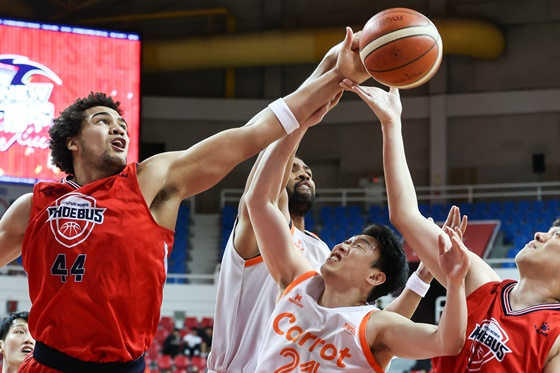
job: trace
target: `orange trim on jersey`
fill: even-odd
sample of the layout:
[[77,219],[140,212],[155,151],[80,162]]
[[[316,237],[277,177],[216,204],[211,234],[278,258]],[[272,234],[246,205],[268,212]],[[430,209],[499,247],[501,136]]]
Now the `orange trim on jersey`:
[[[253,258],[246,260],[245,261],[244,267],[246,268],[249,267],[259,264],[263,262],[263,259],[261,254],[259,254],[259,255]],[[290,223],[290,231],[292,235],[293,236],[295,232],[295,227],[294,225]]]
[[311,270],[307,272],[306,272],[300,276],[290,283],[288,287],[285,288],[280,297],[281,298],[283,297],[289,292],[296,286],[300,284],[304,281],[318,274],[315,270]]
[[371,351],[371,349],[367,341],[366,334],[367,324],[371,315],[376,310],[372,310],[364,317],[360,325],[359,330],[359,334],[360,342],[364,355],[372,368],[373,368],[375,372],[380,373],[384,373],[384,371],[375,359]]
[[247,260],[245,260],[244,268],[245,266],[245,268],[249,267],[262,263],[263,261],[262,255],[259,255],[255,257]]

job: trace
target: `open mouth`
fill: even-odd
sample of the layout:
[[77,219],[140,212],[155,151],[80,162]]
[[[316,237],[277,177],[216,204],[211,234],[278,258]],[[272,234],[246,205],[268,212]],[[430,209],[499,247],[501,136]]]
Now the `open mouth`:
[[337,253],[330,253],[332,254],[328,257],[328,261],[335,262],[340,262],[341,258],[341,256]]
[[23,347],[21,351],[26,354],[32,353],[34,349],[34,348],[30,346]]
[[110,143],[114,146],[120,149],[124,149],[126,147],[126,143],[124,139],[119,138],[114,140]]

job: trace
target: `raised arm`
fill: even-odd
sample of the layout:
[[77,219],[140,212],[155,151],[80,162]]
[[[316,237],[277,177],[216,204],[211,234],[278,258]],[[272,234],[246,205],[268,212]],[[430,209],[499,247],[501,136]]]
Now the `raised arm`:
[[456,355],[462,349],[466,336],[467,311],[464,279],[470,264],[466,249],[460,239],[460,234],[446,227],[446,232],[452,244],[450,249],[446,250],[448,239],[442,234],[438,237],[439,257],[439,265],[442,272],[447,276],[447,301],[438,326],[413,322],[395,313],[382,311],[379,315],[373,314],[368,322],[367,331],[371,349],[378,362],[384,366],[394,356],[410,359],[425,359],[437,356]]
[[[250,172],[245,185],[245,189],[238,205],[238,215],[235,227],[234,244],[238,254],[245,259],[249,259],[259,255],[259,251],[252,225],[245,202],[245,197],[259,163],[261,161],[264,151],[259,154]],[[306,80],[302,85],[302,87],[311,83],[336,66],[337,60],[345,41],[343,41],[330,49],[314,71]],[[296,151],[299,144],[296,144],[295,148],[292,153],[283,170],[278,169],[278,172],[283,172],[282,186],[278,200],[278,207],[284,215],[286,219],[286,223],[289,223],[290,217],[288,207],[288,198],[285,189],[291,170]],[[342,89],[331,101],[329,105],[329,110],[337,105],[343,92]],[[311,123],[318,117],[310,117]],[[356,36],[354,36],[353,40],[357,40]],[[322,115],[321,111],[316,114]],[[354,45],[358,41],[353,41]]]
[[23,237],[29,221],[31,211],[32,193],[21,195],[10,207],[9,207],[0,220],[0,266],[3,266],[18,258],[21,254]]
[[[347,80],[343,83],[343,87],[356,93],[367,103],[377,116],[381,123],[383,136],[383,159],[390,217],[391,221],[438,281],[445,286],[446,280],[438,265],[438,256],[436,250],[438,238],[442,231],[436,224],[422,216],[419,210],[415,190],[406,159],[402,134],[401,114],[402,108],[398,90],[393,88],[388,92],[376,87],[364,87],[355,85]],[[473,253],[469,253],[472,265],[466,281],[468,294],[483,284],[489,281],[499,280],[497,274],[480,258]],[[450,247],[450,242],[446,240],[446,246]]]
[[282,188],[282,175],[276,170],[285,167],[293,151],[301,139],[306,130],[300,129],[290,135],[267,148],[261,161],[258,166],[252,183],[246,195],[245,200],[261,254],[269,272],[281,290],[285,289],[294,279],[305,272],[314,268],[299,251],[294,249],[294,242],[289,228],[284,217],[277,204],[279,194]]
[[[140,188],[158,223],[168,227],[174,228],[174,216],[179,203],[184,199],[208,189],[218,182],[238,164],[256,154],[274,141],[286,135],[287,131],[270,108],[265,108],[243,127],[225,130],[204,140],[184,151],[163,153],[152,157],[141,163],[138,169]],[[353,72],[358,71],[356,58],[357,52],[352,50],[353,40],[352,30],[348,28],[346,37],[334,67],[307,84],[302,85],[294,92],[283,99],[294,117],[293,122],[298,123],[303,127],[316,123],[315,118],[324,116],[324,108],[329,106],[342,90],[339,84],[344,76],[359,75]]]

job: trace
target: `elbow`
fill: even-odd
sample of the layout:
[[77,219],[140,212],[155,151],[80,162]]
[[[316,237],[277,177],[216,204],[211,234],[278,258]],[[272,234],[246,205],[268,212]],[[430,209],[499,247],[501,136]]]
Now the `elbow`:
[[255,193],[254,193],[250,190],[248,191],[247,191],[243,197],[243,201],[242,202],[247,210],[250,211],[252,206],[254,206],[256,203],[256,198]]
[[463,332],[462,336],[454,340],[453,341],[453,342],[449,344],[446,353],[446,355],[450,356],[454,356],[458,355],[461,351],[464,345],[466,338],[465,332],[464,334]]

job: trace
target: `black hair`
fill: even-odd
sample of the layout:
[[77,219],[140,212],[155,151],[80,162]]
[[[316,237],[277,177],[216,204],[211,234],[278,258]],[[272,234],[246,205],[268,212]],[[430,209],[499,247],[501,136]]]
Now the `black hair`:
[[386,278],[385,282],[375,287],[370,293],[367,300],[370,304],[380,297],[393,293],[404,286],[408,278],[409,268],[407,258],[401,241],[392,229],[384,225],[376,224],[372,224],[364,229],[361,234],[373,237],[376,241],[379,252],[378,259],[371,264],[371,268],[377,268],[385,274]]
[[15,320],[20,319],[25,320],[27,323],[28,321],[29,312],[25,311],[20,311],[22,312],[14,312],[2,318],[0,322],[0,340],[5,340],[6,336],[7,336],[11,326],[14,321]]
[[77,136],[80,132],[82,122],[85,118],[85,111],[93,107],[100,106],[111,108],[121,115],[124,113],[120,107],[120,102],[114,101],[112,97],[100,92],[91,92],[87,97],[76,99],[75,102],[62,111],[59,117],[54,119],[53,126],[48,130],[50,137],[49,144],[52,160],[52,164],[69,175],[73,175],[74,173],[72,152],[67,147],[66,143],[69,138]]

